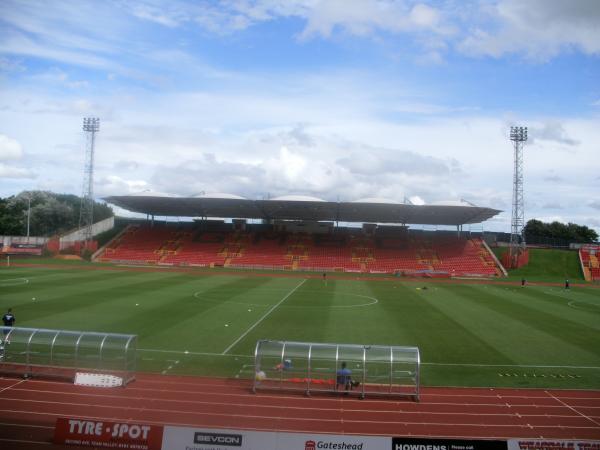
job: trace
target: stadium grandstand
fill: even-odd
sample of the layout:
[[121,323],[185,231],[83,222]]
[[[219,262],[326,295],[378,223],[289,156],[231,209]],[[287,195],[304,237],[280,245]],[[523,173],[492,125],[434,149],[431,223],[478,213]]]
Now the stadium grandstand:
[[[460,276],[486,277],[503,275],[504,269],[483,240],[463,232],[463,225],[480,223],[498,214],[498,210],[478,206],[462,201],[443,202],[429,205],[404,204],[384,199],[364,199],[353,202],[330,202],[311,197],[289,196],[265,200],[250,200],[230,194],[216,194],[185,198],[146,194],[142,195],[107,197],[106,201],[132,212],[146,214],[149,220],[146,224],[130,225],[96,254],[95,260],[108,262],[181,266],[249,268],[253,269],[379,273],[413,276],[443,277]],[[412,224],[456,227],[456,231],[426,231],[409,228]],[[194,222],[158,223],[153,219],[157,217],[195,217]],[[339,225],[361,223],[363,227]]]
[[580,248],[579,253],[580,260],[582,268],[586,281],[600,281],[600,245],[586,244]]

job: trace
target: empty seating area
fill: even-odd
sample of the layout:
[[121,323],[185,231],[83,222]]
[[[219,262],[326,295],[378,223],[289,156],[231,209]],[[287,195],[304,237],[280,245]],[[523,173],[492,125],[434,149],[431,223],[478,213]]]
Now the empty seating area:
[[586,280],[591,281],[600,281],[600,245],[587,244],[580,248],[579,253],[580,259],[584,272]]
[[[191,224],[182,225],[130,226],[125,232],[110,243],[96,260],[105,261],[184,266],[214,266],[260,268],[282,270],[327,271],[378,273],[393,273],[414,276],[494,276],[500,273],[495,261],[480,239],[468,239],[452,233],[434,233],[406,232],[400,235],[379,237],[375,234],[365,234],[359,229],[344,229],[329,235],[318,234],[277,232],[263,227],[259,229],[237,230],[225,226],[220,230],[204,230]],[[587,257],[591,265],[599,271],[595,255]]]

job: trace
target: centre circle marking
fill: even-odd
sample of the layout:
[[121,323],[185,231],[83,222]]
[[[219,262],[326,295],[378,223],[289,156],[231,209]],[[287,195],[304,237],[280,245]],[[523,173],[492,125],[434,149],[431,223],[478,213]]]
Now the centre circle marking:
[[574,309],[591,312],[600,312],[600,304],[593,303],[584,301],[585,300],[573,300],[567,303],[568,306]]
[[[370,300],[366,302],[348,305],[280,305],[279,308],[351,308],[371,306],[380,302],[377,298],[365,295],[350,293],[340,293],[340,296],[349,296],[362,298]],[[233,301],[225,299],[226,300],[217,300],[203,297],[203,292],[197,291],[192,296],[198,299],[204,301],[216,303],[230,304],[246,306],[267,307],[274,306],[271,304],[263,304],[244,302]],[[270,292],[281,292],[285,293],[289,290],[279,289],[269,289]],[[307,291],[309,292],[322,293],[322,291],[317,290]]]

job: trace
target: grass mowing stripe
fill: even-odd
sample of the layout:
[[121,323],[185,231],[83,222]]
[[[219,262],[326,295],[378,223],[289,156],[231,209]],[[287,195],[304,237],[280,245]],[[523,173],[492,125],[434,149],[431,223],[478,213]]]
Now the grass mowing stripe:
[[550,355],[558,348],[564,347],[564,352],[572,357],[578,356],[592,361],[598,361],[600,356],[600,349],[590,344],[597,339],[598,331],[579,322],[572,320],[573,312],[569,314],[565,311],[561,316],[548,311],[550,307],[539,301],[523,301],[532,298],[543,299],[546,295],[544,291],[520,289],[508,296],[500,297],[497,288],[488,293],[490,301],[481,302],[482,286],[474,286],[469,290],[465,290],[464,302],[470,302],[474,308],[476,304],[483,305],[489,310],[488,317],[492,318],[496,314],[502,317],[502,321],[508,324],[512,322],[515,336],[520,336],[523,345],[536,339],[546,341]]
[[[540,310],[514,300],[515,294],[509,291],[509,296],[500,286],[470,285],[460,287],[462,319],[471,322],[470,327],[484,340],[501,352],[511,357],[513,363],[534,362],[542,364],[551,361],[567,365],[596,365],[598,361],[594,348],[576,345],[572,342],[576,337],[572,336],[573,331],[567,327],[563,327],[559,318],[554,318]],[[553,321],[546,325],[542,320]],[[500,362],[491,359],[490,363]]]
[[488,312],[485,305],[477,306],[467,304],[463,299],[470,286],[447,286],[439,286],[439,291],[424,291],[417,291],[421,302],[434,310],[420,317],[419,315],[424,309],[415,305],[415,311],[408,317],[408,321],[417,318],[421,324],[422,331],[426,330],[428,334],[421,334],[418,344],[423,354],[423,358],[454,361],[470,361],[477,360],[492,363],[513,364],[519,362],[515,358],[511,345],[506,344],[507,338],[504,328],[506,325],[498,321],[496,317],[488,317]]
[[271,307],[262,317],[249,328],[237,339],[228,347],[222,352],[223,355],[227,354],[230,349],[232,348],[240,341],[251,331],[259,324],[273,311],[289,297],[300,287],[305,283],[307,279],[303,279],[301,282],[286,295],[276,304]]

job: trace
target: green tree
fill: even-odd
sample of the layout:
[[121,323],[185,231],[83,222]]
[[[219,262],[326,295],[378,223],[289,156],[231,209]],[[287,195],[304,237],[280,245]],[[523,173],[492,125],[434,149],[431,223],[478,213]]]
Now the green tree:
[[591,229],[586,226],[570,223],[566,224],[556,221],[550,223],[546,223],[533,219],[528,221],[523,231],[527,240],[538,238],[542,238],[560,240],[568,242],[587,243],[596,242],[598,239],[598,235],[595,230]]
[[[0,235],[25,235],[27,227],[27,216],[29,201],[31,205],[30,220],[30,236],[50,236],[64,233],[78,228],[81,200],[78,196],[67,194],[57,194],[46,191],[24,191],[16,195],[0,200]],[[94,223],[114,215],[112,209],[107,205],[94,202]]]

